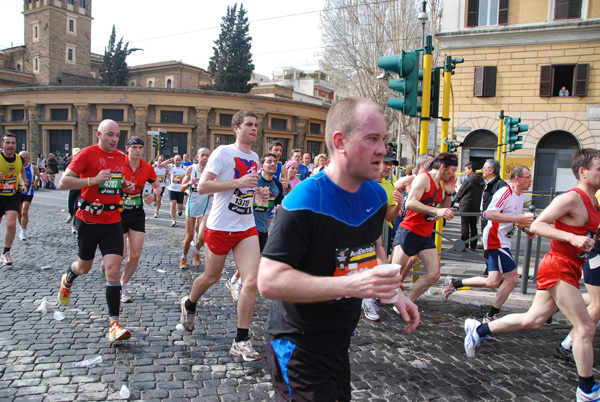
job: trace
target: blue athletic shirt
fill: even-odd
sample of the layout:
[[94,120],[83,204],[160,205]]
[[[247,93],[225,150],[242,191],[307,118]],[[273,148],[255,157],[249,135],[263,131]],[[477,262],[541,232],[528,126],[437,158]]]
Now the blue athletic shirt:
[[24,194],[25,195],[33,195],[34,193],[33,183],[35,175],[34,174],[33,166],[30,162],[28,165],[24,167],[25,172],[28,183],[27,190]]
[[[377,265],[375,243],[382,233],[387,206],[387,196],[385,190],[374,180],[364,182],[356,192],[349,193],[338,186],[322,171],[297,185],[284,200],[275,218],[269,238],[262,256],[291,266],[295,269],[317,276],[334,276],[349,275]],[[266,331],[277,338],[282,337],[314,353],[335,353],[349,348],[351,334],[355,329],[360,316],[360,298],[343,298],[319,303],[292,303],[274,300],[266,325]]]

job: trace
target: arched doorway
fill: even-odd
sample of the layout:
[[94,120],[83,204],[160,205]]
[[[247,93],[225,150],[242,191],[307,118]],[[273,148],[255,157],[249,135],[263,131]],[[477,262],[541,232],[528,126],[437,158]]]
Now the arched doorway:
[[559,130],[548,132],[537,144],[535,160],[533,188],[533,204],[538,208],[544,208],[551,202],[551,192],[563,192],[575,186],[577,181],[572,173],[570,160],[573,153],[581,147],[579,141],[570,132]]
[[496,157],[497,141],[498,143],[497,135],[491,131],[484,129],[478,129],[468,134],[462,144],[461,172],[463,171],[465,165],[469,162],[475,162],[477,165],[477,169],[481,169],[481,168],[487,159],[493,159]]

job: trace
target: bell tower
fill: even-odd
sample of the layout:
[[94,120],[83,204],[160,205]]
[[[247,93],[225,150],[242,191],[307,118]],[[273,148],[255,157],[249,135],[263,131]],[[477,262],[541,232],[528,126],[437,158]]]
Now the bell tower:
[[36,85],[60,85],[64,73],[77,76],[89,77],[91,70],[91,0],[24,0],[24,40],[26,51],[23,71],[34,74]]

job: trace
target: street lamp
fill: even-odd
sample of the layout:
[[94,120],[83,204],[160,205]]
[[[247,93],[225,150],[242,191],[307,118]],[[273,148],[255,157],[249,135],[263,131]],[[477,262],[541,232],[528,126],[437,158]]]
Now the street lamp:
[[425,44],[425,26],[428,20],[428,16],[426,10],[427,6],[427,2],[428,1],[424,0],[422,2],[422,10],[417,17],[420,22],[421,20],[422,26],[422,33],[423,31],[422,38],[422,43],[424,48]]

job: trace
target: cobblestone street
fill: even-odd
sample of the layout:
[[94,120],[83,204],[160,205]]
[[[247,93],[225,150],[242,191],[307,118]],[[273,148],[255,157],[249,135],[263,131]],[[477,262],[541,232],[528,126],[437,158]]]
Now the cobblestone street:
[[[146,239],[139,267],[127,288],[135,301],[122,305],[121,323],[133,333],[131,340],[109,344],[107,339],[108,323],[105,296],[105,281],[98,268],[98,259],[91,273],[75,280],[70,306],[59,305],[56,298],[60,277],[76,256],[75,238],[65,222],[66,191],[43,191],[37,193],[33,201],[27,242],[16,240],[11,253],[15,266],[1,268],[0,325],[0,401],[116,400],[123,384],[129,388],[131,400],[232,401],[273,400],[266,360],[248,363],[228,354],[236,326],[236,307],[224,282],[235,270],[232,258],[228,261],[223,279],[206,293],[199,303],[194,334],[177,330],[180,297],[188,293],[193,279],[204,267],[182,271],[177,268],[184,231],[184,220],[178,216],[178,227],[171,229],[164,205],[159,219],[148,217]],[[360,401],[547,401],[574,400],[577,381],[575,365],[555,360],[552,352],[571,328],[559,313],[552,324],[544,326],[541,330],[492,336],[482,343],[476,359],[467,360],[463,346],[463,321],[469,317],[480,319],[487,310],[493,293],[489,291],[457,291],[445,305],[440,300],[441,279],[433,294],[418,300],[423,324],[412,334],[404,334],[401,320],[388,305],[380,306],[381,322],[371,322],[361,319],[352,342],[351,355],[353,398]],[[264,324],[270,301],[258,297],[252,331],[254,348],[264,353]],[[502,313],[525,311],[530,302],[530,295],[512,294]],[[468,269],[468,263],[448,260],[442,268],[442,277],[455,268]],[[73,367],[73,362],[102,356],[102,362],[94,367]],[[45,314],[35,310],[46,299],[48,310]],[[64,313],[64,321],[53,318],[56,311]],[[477,265],[471,274],[482,271]]]

